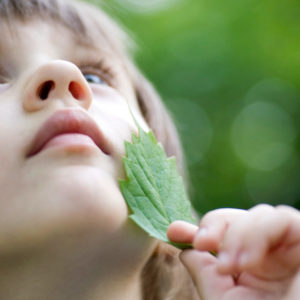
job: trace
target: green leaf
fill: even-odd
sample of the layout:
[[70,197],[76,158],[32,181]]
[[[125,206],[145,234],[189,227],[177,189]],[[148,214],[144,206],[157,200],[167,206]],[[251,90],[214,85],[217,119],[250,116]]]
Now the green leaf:
[[162,241],[169,243],[181,249],[190,247],[190,245],[184,244],[175,244],[170,242],[167,237],[166,232],[169,225],[176,220],[183,220],[191,223],[195,223],[191,213],[191,206],[186,194],[182,178],[178,175],[175,157],[167,158],[163,148],[156,140],[152,131],[146,133],[139,127],[139,135],[132,134],[132,143],[125,142],[126,155],[123,159],[125,170],[127,176],[127,180],[120,180],[120,185],[122,193],[131,211],[130,218],[151,236]]

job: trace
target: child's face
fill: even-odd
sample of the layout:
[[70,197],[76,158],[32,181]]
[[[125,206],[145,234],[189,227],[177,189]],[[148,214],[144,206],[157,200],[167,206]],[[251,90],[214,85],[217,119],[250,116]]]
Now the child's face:
[[[61,25],[49,24],[37,20],[17,26],[17,36],[8,30],[1,29],[0,55],[0,138],[1,142],[0,153],[1,168],[0,179],[0,244],[4,243],[5,237],[14,236],[14,241],[45,238],[54,232],[66,231],[91,226],[106,235],[120,231],[127,219],[127,208],[119,189],[118,180],[124,176],[121,159],[124,154],[124,140],[129,140],[132,132],[136,130],[129,108],[139,121],[143,122],[131,85],[121,64],[113,53],[106,52],[105,45],[96,45],[97,50],[90,45],[78,44],[72,32]],[[105,73],[108,67],[113,69],[112,74]],[[101,60],[104,68],[98,65]]]

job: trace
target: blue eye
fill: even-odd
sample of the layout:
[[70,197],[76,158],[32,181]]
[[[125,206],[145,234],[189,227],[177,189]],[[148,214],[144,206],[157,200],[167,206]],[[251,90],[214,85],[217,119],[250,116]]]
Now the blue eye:
[[107,85],[107,82],[99,76],[95,74],[83,74],[87,82],[93,84],[102,84]]

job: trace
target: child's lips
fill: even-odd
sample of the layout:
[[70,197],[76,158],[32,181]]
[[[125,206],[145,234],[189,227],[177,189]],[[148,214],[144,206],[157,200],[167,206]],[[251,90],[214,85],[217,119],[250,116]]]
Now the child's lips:
[[95,122],[85,113],[77,109],[69,109],[55,112],[40,128],[35,136],[27,154],[26,157],[30,157],[35,155],[47,148],[56,146],[65,147],[69,147],[94,146],[96,145],[103,153],[109,155],[111,151],[107,141]]
[[44,150],[51,147],[71,147],[74,149],[79,149],[83,146],[92,146],[97,147],[97,146],[93,140],[88,136],[84,134],[78,133],[64,133],[56,136],[50,139],[42,148],[42,150]]

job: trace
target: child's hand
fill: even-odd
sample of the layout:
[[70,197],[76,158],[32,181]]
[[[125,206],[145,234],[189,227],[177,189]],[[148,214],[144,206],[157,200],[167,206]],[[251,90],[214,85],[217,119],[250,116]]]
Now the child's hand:
[[[259,205],[247,211],[232,209],[221,209],[210,212],[203,217],[199,227],[180,221],[175,222],[169,227],[168,236],[171,241],[176,242],[193,243],[194,250],[185,250],[181,255],[181,259],[190,273],[203,300],[258,300],[262,299],[283,300],[297,299],[300,289],[299,283],[300,273],[300,212],[292,208],[284,206],[274,208],[267,205]],[[209,251],[217,252],[217,257],[212,256]]]

